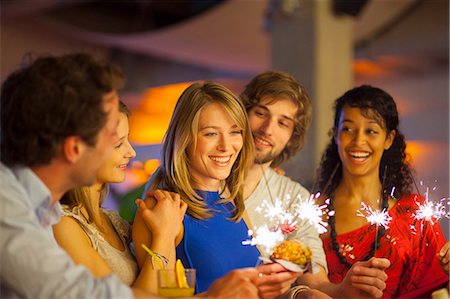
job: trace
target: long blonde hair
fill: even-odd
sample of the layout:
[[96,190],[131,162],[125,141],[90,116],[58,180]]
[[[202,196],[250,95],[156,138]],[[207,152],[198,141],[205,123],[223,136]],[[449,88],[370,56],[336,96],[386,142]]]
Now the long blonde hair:
[[179,98],[174,110],[170,123],[163,142],[162,151],[162,163],[150,185],[151,189],[162,188],[178,193],[188,205],[188,214],[198,219],[210,218],[211,214],[204,201],[192,186],[192,179],[189,171],[191,163],[187,155],[187,148],[192,144],[196,145],[199,117],[203,108],[211,103],[218,103],[223,106],[242,131],[243,146],[231,170],[230,174],[224,183],[222,194],[226,189],[229,193],[228,197],[224,198],[222,202],[232,202],[235,207],[234,215],[230,219],[234,221],[239,221],[245,208],[243,194],[244,177],[254,158],[254,145],[245,109],[237,97],[229,90],[220,84],[213,82],[205,82],[203,83],[195,83],[188,87]]

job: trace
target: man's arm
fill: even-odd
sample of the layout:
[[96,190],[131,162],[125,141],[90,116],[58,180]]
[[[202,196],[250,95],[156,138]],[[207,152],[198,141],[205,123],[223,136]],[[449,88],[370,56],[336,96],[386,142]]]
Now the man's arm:
[[[63,250],[59,248],[51,233],[51,228],[43,228],[37,219],[35,214],[22,198],[28,196],[18,188],[9,187],[0,189],[0,197],[2,216],[0,220],[0,233],[1,265],[0,270],[2,287],[6,287],[25,298],[110,298],[114,297],[131,298],[132,294],[130,289],[115,276],[110,276],[100,279],[95,279],[85,267],[75,265],[71,259]],[[2,181],[2,187],[6,186]]]

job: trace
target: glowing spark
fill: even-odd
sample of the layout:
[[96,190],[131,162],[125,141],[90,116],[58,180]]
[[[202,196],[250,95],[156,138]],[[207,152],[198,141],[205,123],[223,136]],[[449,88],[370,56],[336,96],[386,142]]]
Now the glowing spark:
[[[278,198],[277,197],[273,203],[266,200],[262,202],[261,206],[257,208],[257,212],[258,211],[262,212],[265,217],[270,221],[274,221],[278,223],[291,223],[294,221],[294,217],[292,214],[288,213],[286,208],[284,206],[283,202]],[[291,197],[287,197],[288,199]]]
[[415,218],[419,220],[423,220],[428,221],[433,224],[441,218],[446,216],[447,212],[445,210],[445,206],[440,203],[434,203],[430,201],[427,201],[423,204],[421,204],[417,203],[419,208],[418,209],[414,215]]
[[[416,212],[414,213],[413,217],[418,220],[422,220],[430,222],[432,225],[439,220],[444,217],[450,218],[450,213],[447,208],[444,202],[446,201],[449,206],[450,202],[448,198],[441,198],[438,202],[434,202],[429,199],[429,188],[427,187],[424,194],[425,200],[421,204],[417,199],[416,202],[418,208]],[[432,190],[437,190],[434,186]]]
[[274,230],[269,228],[265,225],[264,226],[257,228],[255,232],[251,230],[248,231],[248,236],[253,238],[249,239],[251,240],[246,240],[241,243],[244,245],[251,245],[253,246],[258,245],[262,247],[268,252],[272,252],[275,246],[280,243],[284,240],[284,236],[281,230],[279,229]]
[[383,209],[382,211],[378,210],[374,210],[363,202],[360,204],[363,206],[362,210],[358,210],[357,212],[357,216],[365,217],[369,223],[374,224],[378,226],[382,225],[383,226],[387,229],[389,228],[389,224],[392,219],[387,210]]
[[289,193],[284,201],[277,198],[273,201],[263,201],[261,205],[256,208],[256,211],[262,214],[267,220],[264,226],[257,228],[253,231],[249,230],[249,237],[253,237],[249,240],[242,241],[242,245],[258,245],[264,248],[268,252],[272,252],[272,249],[280,243],[285,240],[287,234],[293,233],[300,227],[307,225],[313,225],[319,233],[326,232],[328,223],[321,217],[327,213],[330,215],[335,211],[328,212],[327,208],[328,203],[320,206],[315,203],[316,199],[321,195],[317,193],[304,200],[299,195],[293,202]]
[[326,232],[327,230],[328,223],[323,220],[323,215],[325,215],[327,211],[326,209],[328,205],[326,204],[320,206],[315,203],[315,199],[317,199],[321,194],[315,195],[311,194],[311,196],[306,200],[302,200],[299,197],[299,202],[296,207],[296,214],[298,218],[309,223],[309,224],[314,226],[319,234]]
[[395,198],[394,194],[395,192],[395,186],[394,186],[391,191],[390,196],[393,198]]
[[[429,199],[430,193],[430,189],[428,186],[424,195],[425,199],[421,203],[421,197],[416,197],[415,201],[418,207],[418,208],[412,216],[417,220],[423,220],[420,223],[420,230],[423,231],[425,223],[427,222],[431,223],[431,228],[433,232],[434,239],[437,245],[439,243],[436,236],[437,234],[434,228],[434,224],[439,221],[443,217],[450,218],[450,212],[448,212],[446,206],[450,205],[450,198],[441,198],[438,202],[434,202]],[[433,186],[432,191],[434,191],[438,188]],[[420,193],[418,188],[416,184],[417,192],[419,195]],[[419,185],[423,186],[423,182],[421,180]],[[434,183],[437,183],[436,179]]]

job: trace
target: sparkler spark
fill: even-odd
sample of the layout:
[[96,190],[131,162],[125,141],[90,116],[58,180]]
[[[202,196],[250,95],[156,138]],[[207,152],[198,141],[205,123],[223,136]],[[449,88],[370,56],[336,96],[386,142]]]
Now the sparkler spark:
[[423,204],[416,202],[418,206],[418,209],[414,215],[413,215],[416,219],[421,220],[429,221],[432,225],[433,224],[437,221],[443,217],[446,217],[448,214],[444,205],[440,202],[436,203],[426,200]]
[[386,209],[381,210],[373,210],[372,207],[368,206],[363,202],[361,203],[362,207],[362,210],[358,210],[357,212],[357,216],[365,217],[369,223],[377,225],[377,227],[381,225],[386,229],[390,228],[388,227],[389,224],[392,219],[392,217],[391,217]]
[[[450,200],[447,198],[442,198],[437,202],[433,202],[429,197],[430,193],[428,186],[424,195],[425,198],[422,204],[419,200],[415,201],[418,207],[417,211],[413,215],[414,218],[418,220],[422,220],[430,222],[432,225],[444,217],[450,218],[450,213],[447,209],[446,205],[450,205]],[[436,187],[433,187],[432,190],[436,190]],[[421,183],[422,186],[422,182]]]
[[[256,210],[263,213],[263,214],[269,221],[273,221],[277,223],[293,223],[295,216],[290,213],[287,210],[285,206],[282,201],[278,198],[276,198],[273,203],[266,200],[262,202],[261,206],[259,206]],[[288,194],[286,202],[290,202],[290,197]]]
[[[428,221],[431,225],[431,228],[436,244],[440,244],[436,236],[437,234],[434,228],[434,224],[439,221],[443,217],[450,218],[450,213],[447,209],[450,204],[450,198],[442,198],[437,202],[433,202],[430,198],[430,188],[426,186],[426,190],[424,194],[424,200],[421,200],[420,196],[415,198],[415,203],[417,204],[418,208],[412,216],[417,220],[421,220],[420,225],[420,229],[423,233],[424,226]],[[413,180],[415,186],[418,194],[420,194],[419,189]],[[432,191],[434,191],[438,188],[433,186]],[[419,185],[423,186],[423,182],[421,180]],[[414,233],[418,230],[414,230],[413,233]]]
[[249,239],[251,240],[246,240],[241,243],[244,245],[253,245],[251,246],[259,245],[263,247],[266,252],[272,252],[274,247],[280,243],[284,240],[284,236],[281,230],[279,229],[274,230],[265,225],[264,226],[257,228],[255,232],[248,230],[248,236],[253,238]]
[[331,215],[335,212],[327,210],[327,202],[320,206],[316,203],[316,199],[320,197],[320,192],[312,195],[307,199],[303,200],[300,195],[292,201],[289,193],[283,201],[277,198],[273,201],[263,201],[261,205],[256,208],[256,211],[262,214],[267,220],[267,225],[255,229],[255,231],[249,230],[248,234],[251,239],[242,242],[243,245],[259,245],[267,250],[267,252],[271,252],[273,248],[286,239],[286,235],[293,233],[300,227],[307,225],[311,225],[315,227],[319,234],[326,232],[328,223],[321,217],[326,214]]
[[315,203],[315,199],[316,199],[320,196],[320,192],[315,195],[311,194],[311,196],[306,200],[300,200],[295,209],[298,218],[302,220],[307,221],[309,224],[314,226],[319,234],[326,232],[328,224],[326,221],[323,221],[323,216],[327,211],[326,209],[328,205],[326,204],[320,206]]

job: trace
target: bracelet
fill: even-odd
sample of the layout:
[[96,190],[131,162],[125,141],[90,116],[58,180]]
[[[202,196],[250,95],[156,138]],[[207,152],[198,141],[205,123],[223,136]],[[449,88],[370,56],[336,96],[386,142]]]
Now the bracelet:
[[[161,268],[160,265],[161,263],[162,265],[162,269],[166,269],[168,265],[169,260],[168,259],[168,258],[156,252],[152,252],[155,254],[151,256],[151,260],[153,268],[154,269]],[[159,266],[157,267],[155,267],[155,264]],[[157,260],[161,261],[160,262],[159,264]]]
[[[158,269],[166,269],[169,261],[168,258],[158,253],[153,251],[144,244],[141,244],[142,248],[150,255],[153,269],[157,270]],[[155,263],[157,266],[159,267],[155,267]]]
[[300,293],[306,290],[308,290],[311,288],[305,285],[298,285],[293,287],[288,291],[288,298],[291,299],[296,299],[296,296]]

